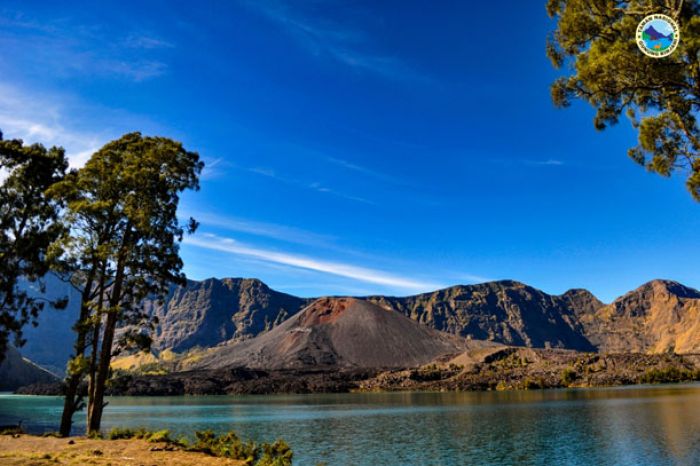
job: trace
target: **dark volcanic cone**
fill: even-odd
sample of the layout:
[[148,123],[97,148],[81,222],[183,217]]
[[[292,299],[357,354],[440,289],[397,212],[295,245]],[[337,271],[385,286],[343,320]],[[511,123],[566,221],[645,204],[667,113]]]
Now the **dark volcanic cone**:
[[432,361],[439,357],[459,353],[465,350],[466,346],[462,339],[431,329],[412,320],[395,311],[384,309],[374,304],[354,298],[323,298],[314,302],[298,314],[272,330],[253,339],[216,349],[202,360],[198,367],[203,368],[245,367],[269,369],[334,367],[343,368],[404,368],[418,366]]

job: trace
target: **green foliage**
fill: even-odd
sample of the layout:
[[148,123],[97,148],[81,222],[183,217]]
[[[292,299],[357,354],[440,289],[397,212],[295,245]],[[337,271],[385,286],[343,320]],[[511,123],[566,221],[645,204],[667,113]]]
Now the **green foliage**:
[[240,460],[249,465],[260,466],[291,466],[293,453],[289,446],[282,440],[278,440],[273,443],[267,443],[257,444],[253,442],[244,442],[233,431],[218,435],[211,430],[201,431],[196,431],[194,441],[190,442],[185,438],[174,440],[168,430],[151,432],[142,427],[136,429],[124,428],[113,428],[106,437],[111,440],[128,439],[143,439],[153,443],[163,442],[174,445],[187,451],[204,453],[212,456]]
[[442,380],[456,375],[464,369],[464,366],[452,363],[451,363],[445,368],[433,363],[410,371],[409,375],[409,379],[421,382],[426,382]]
[[578,375],[576,371],[572,368],[566,368],[562,371],[561,378],[562,385],[567,386],[571,385],[578,377]]
[[671,383],[694,381],[700,380],[700,370],[692,370],[681,367],[681,368],[674,366],[662,369],[651,369],[646,371],[639,379],[639,383],[648,384]]
[[266,443],[261,446],[262,454],[255,464],[257,466],[287,466],[292,464],[293,453],[289,446],[283,440],[278,440],[271,444]]
[[522,383],[522,388],[526,390],[538,389],[543,388],[543,385],[534,380],[533,380],[529,378],[525,378]]
[[195,432],[195,442],[187,450],[202,452],[218,457],[232,458],[242,460],[249,464],[253,464],[259,454],[259,449],[254,442],[242,442],[234,432],[229,432],[218,437],[212,430]]
[[141,438],[146,438],[147,441],[151,443],[165,442],[166,443],[174,443],[173,439],[170,436],[170,431],[166,429],[164,430],[156,431],[149,434]]
[[12,435],[23,434],[25,433],[21,426],[6,426],[1,428],[0,429],[0,435]]
[[[44,291],[43,277],[56,265],[50,246],[65,229],[58,220],[61,206],[61,201],[52,199],[46,195],[46,190],[64,178],[67,165],[64,149],[55,147],[48,149],[39,144],[26,145],[20,140],[4,140],[0,132],[0,211],[0,362],[4,359],[7,346],[12,338],[15,345],[22,346],[22,327],[28,323],[36,323],[36,318],[47,304],[46,300],[32,297],[18,287],[20,279],[29,281],[40,290]],[[65,298],[48,303],[56,307],[66,307]]]
[[[584,99],[596,109],[594,124],[598,130],[617,124],[622,113],[626,114],[639,133],[638,145],[628,151],[631,158],[651,171],[669,177],[676,169],[687,173],[686,185],[693,197],[700,202],[700,129],[697,124],[697,113],[700,108],[700,88],[697,84],[700,78],[700,6],[699,2],[676,0],[653,1],[649,0],[548,0],[547,9],[550,16],[556,19],[557,27],[547,43],[547,53],[555,67],[566,69],[566,74],[555,81],[551,90],[554,103],[561,107],[568,107],[573,99]],[[638,48],[635,41],[637,26],[644,17],[654,13],[663,13],[676,19],[681,30],[680,44],[672,55],[659,59],[646,56]]]
[[[185,150],[181,143],[160,137],[145,137],[138,133],[130,133],[110,142],[94,154],[81,170],[70,173],[46,190],[50,196],[65,203],[65,222],[71,226],[54,245],[61,254],[61,260],[71,269],[74,284],[82,290],[80,315],[76,325],[76,359],[87,358],[89,364],[79,364],[69,374],[61,431],[65,436],[70,432],[71,419],[79,400],[78,389],[80,379],[88,375],[90,380],[88,396],[88,431],[99,431],[104,404],[104,390],[110,374],[110,362],[113,355],[130,348],[148,349],[155,320],[138,305],[145,298],[158,299],[166,294],[170,285],[184,283],[179,247],[185,233],[193,233],[198,225],[192,218],[185,226],[180,223],[177,213],[181,192],[199,188],[199,178],[203,165],[197,153]],[[117,342],[115,338],[118,327],[122,329]]]
[[79,355],[70,359],[67,364],[67,373],[70,375],[77,375],[84,374],[88,367],[89,362],[87,358],[83,355]]

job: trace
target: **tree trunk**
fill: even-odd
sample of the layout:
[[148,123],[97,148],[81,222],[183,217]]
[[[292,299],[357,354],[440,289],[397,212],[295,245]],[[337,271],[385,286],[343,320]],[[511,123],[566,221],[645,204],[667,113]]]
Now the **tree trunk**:
[[89,364],[88,391],[88,401],[86,423],[89,424],[93,403],[90,401],[94,399],[95,384],[99,346],[100,333],[104,308],[106,273],[106,261],[102,267],[98,289],[99,291],[98,304],[96,312],[96,322],[93,329],[93,333],[91,343],[92,350]]
[[93,388],[91,393],[92,397],[89,401],[90,405],[89,411],[88,428],[88,433],[96,433],[100,431],[101,419],[104,407],[105,407],[104,398],[105,387],[110,367],[113,340],[117,319],[117,310],[110,309],[108,314],[102,341],[102,345],[99,362]]
[[128,224],[122,242],[118,257],[114,282],[111,288],[108,303],[109,307],[103,335],[99,362],[96,375],[89,408],[90,414],[88,421],[88,433],[99,433],[103,410],[106,405],[104,401],[105,386],[109,372],[112,353],[112,347],[116,326],[121,309],[122,299],[122,291],[125,275],[126,258],[130,235],[130,224]]
[[[84,374],[81,370],[77,372],[68,374],[66,382],[66,390],[64,402],[64,406],[59,431],[59,436],[66,437],[70,435],[72,426],[72,420],[74,413],[85,407],[79,392],[79,385]],[[75,328],[77,334],[75,346],[75,358],[84,357],[86,348],[87,336],[89,329],[86,322],[90,316],[90,310],[89,306],[94,278],[94,266],[89,274],[88,279],[81,295],[81,311],[77,322]]]

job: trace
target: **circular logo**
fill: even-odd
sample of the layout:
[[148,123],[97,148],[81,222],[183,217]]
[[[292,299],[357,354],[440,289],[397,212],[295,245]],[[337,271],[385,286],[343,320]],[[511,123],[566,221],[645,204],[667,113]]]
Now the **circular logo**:
[[661,14],[654,14],[646,17],[639,23],[636,35],[636,42],[641,51],[648,56],[656,58],[660,58],[668,56],[674,52],[678,45],[680,40],[680,31],[677,23],[671,17]]

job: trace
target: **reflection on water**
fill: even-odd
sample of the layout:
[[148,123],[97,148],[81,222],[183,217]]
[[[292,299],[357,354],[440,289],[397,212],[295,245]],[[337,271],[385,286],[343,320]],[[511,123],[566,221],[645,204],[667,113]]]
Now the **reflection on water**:
[[[143,426],[154,429],[168,428],[178,434],[187,434],[197,429],[236,430],[244,437],[263,440],[286,439],[295,451],[296,464],[311,465],[323,461],[331,465],[463,465],[468,464],[509,465],[513,464],[534,465],[700,465],[700,385],[605,389],[502,392],[346,394],[289,396],[187,397],[152,398],[138,397],[112,398],[105,414],[105,430],[115,426]],[[56,430],[62,404],[59,398],[0,395],[0,425],[23,420],[35,432]],[[76,420],[79,429],[85,424],[82,416]]]

